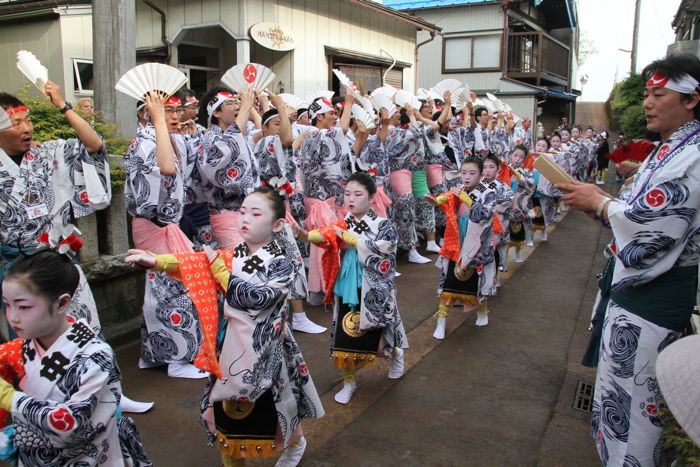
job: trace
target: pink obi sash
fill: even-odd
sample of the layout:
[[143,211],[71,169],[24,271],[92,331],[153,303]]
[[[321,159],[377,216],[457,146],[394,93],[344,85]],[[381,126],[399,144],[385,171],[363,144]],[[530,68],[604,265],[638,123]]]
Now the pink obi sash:
[[374,212],[379,216],[384,218],[388,218],[387,209],[392,203],[391,199],[388,197],[384,191],[383,186],[379,185],[377,187],[377,191],[374,198],[371,203],[371,207]]
[[391,186],[393,191],[399,196],[408,194],[412,194],[412,174],[410,170],[397,170],[391,171],[389,177]]
[[136,248],[152,252],[156,254],[167,254],[193,251],[193,244],[179,228],[179,224],[175,223],[169,224],[164,227],[160,227],[147,219],[136,217],[132,219],[132,231],[134,243]]
[[443,173],[442,164],[429,164],[427,167],[427,182],[429,187],[431,188],[440,183],[444,180]]
[[[307,213],[306,226],[309,230],[315,230],[329,225],[337,220],[335,201],[335,196],[323,201],[305,196],[305,205]],[[321,292],[325,290],[322,276],[323,266],[322,259],[323,249],[311,243],[309,255],[308,272],[308,288],[309,292]]]
[[212,212],[210,216],[210,222],[214,236],[221,250],[222,249],[232,249],[242,242],[243,240],[236,226],[239,212],[229,211],[225,211],[220,213],[216,213]]

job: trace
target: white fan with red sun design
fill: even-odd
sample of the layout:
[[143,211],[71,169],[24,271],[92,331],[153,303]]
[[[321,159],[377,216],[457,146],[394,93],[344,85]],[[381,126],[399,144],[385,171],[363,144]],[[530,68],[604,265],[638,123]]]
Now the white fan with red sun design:
[[252,86],[255,90],[262,91],[270,85],[277,76],[271,70],[263,65],[255,63],[248,63],[246,64],[239,64],[231,68],[222,76],[221,81],[235,92],[240,93],[246,86]]

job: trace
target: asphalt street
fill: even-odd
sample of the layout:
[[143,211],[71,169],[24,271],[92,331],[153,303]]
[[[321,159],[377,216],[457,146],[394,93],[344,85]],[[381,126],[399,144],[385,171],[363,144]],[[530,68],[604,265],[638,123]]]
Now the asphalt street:
[[[590,313],[596,290],[596,275],[602,268],[602,248],[611,234],[581,213],[571,212],[551,229],[548,242],[540,242],[537,234],[534,248],[524,248],[525,263],[516,266],[511,251],[509,272],[501,277],[502,286],[496,297],[489,301],[490,323],[485,327],[475,327],[474,318],[455,307],[448,318],[448,334],[443,342],[433,338],[438,272],[433,263],[418,266],[399,258],[397,285],[400,311],[409,337],[405,375],[399,380],[386,379],[388,365],[381,363],[358,373],[359,388],[349,405],[343,407],[332,400],[342,381],[328,358],[328,332],[320,335],[296,334],[327,414],[323,419],[302,422],[309,447],[301,464],[307,466],[533,466],[594,466],[599,464],[588,430],[589,414],[572,408],[578,383],[591,383],[595,372],[578,364],[587,343]],[[136,340],[116,348],[123,374],[123,389],[132,399],[157,402],[149,413],[134,416],[147,450],[156,466],[219,466],[218,451],[207,446],[203,430],[196,422],[203,381],[168,378],[165,367],[143,370],[136,369],[140,343]],[[321,307],[307,307],[307,312],[314,321],[329,327],[332,315]],[[248,461],[247,465],[274,465],[274,459]]]

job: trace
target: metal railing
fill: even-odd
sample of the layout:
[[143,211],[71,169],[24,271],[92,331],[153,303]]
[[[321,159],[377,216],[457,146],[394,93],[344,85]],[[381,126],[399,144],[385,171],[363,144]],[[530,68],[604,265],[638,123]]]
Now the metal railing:
[[540,31],[531,32],[508,32],[507,49],[506,74],[514,78],[535,78],[538,85],[542,79],[557,79],[568,83],[569,77],[569,48],[545,33]]

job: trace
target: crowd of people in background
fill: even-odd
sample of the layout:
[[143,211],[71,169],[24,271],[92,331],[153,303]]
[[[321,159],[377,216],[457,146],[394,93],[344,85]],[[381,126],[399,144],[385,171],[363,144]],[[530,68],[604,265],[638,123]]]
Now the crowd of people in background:
[[[660,133],[663,139],[646,160],[616,161],[616,181],[625,182],[618,197],[605,194],[610,149],[608,130],[563,122],[552,131],[533,136],[530,118],[521,119],[502,103],[459,89],[420,93],[405,103],[390,85],[363,94],[350,81],[336,97],[329,90],[305,100],[247,86],[237,90],[218,85],[199,97],[186,88],[169,97],[150,89],[134,108],[139,127],[124,160],[126,178],[124,194],[134,246],[124,261],[146,270],[139,369],[166,365],[169,377],[207,380],[201,403],[201,422],[225,465],[242,465],[244,458],[280,455],[277,466],[297,465],[307,447],[300,421],[324,416],[324,410],[294,332],[326,333],[304,313],[307,306],[328,305],[332,312],[329,355],[344,381],[334,401],[348,405],[358,388],[358,371],[384,358],[389,362],[388,378],[401,379],[409,344],[396,299],[397,258],[407,255],[401,269],[438,266],[434,339],[449,337],[448,316],[454,306],[475,315],[475,326],[489,325],[488,301],[501,287],[499,275],[523,260],[523,247],[543,242],[569,209],[582,210],[612,230],[609,257],[593,321],[598,342],[588,363],[599,368],[593,412],[593,432],[604,465],[655,465],[661,421],[657,412],[663,401],[652,365],[659,351],[682,335],[689,322],[688,291],[697,281],[697,170],[697,109],[700,61],[670,60],[650,64],[645,102],[649,129]],[[14,95],[0,94],[8,125],[0,131],[0,205],[5,304],[10,337],[20,337],[1,346],[0,408],[11,413],[0,454],[26,465],[106,464],[111,465],[151,465],[133,422],[118,409],[124,402],[115,355],[102,339],[98,313],[84,275],[73,261],[82,242],[69,221],[107,206],[111,195],[105,146],[90,125],[67,104],[55,83],[47,82],[44,92],[74,128],[79,138],[33,146],[30,111]],[[552,183],[538,168],[543,157],[564,171],[569,183]],[[78,103],[87,120],[95,117],[91,99]],[[622,133],[612,150],[626,147]],[[657,294],[676,300],[659,304]]]

